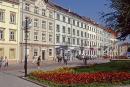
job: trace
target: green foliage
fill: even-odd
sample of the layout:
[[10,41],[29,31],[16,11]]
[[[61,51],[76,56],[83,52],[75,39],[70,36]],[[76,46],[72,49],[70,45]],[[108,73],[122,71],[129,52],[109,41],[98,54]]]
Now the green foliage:
[[84,67],[82,68],[83,67],[77,68],[75,68],[75,72],[79,73],[86,72],[92,73],[97,72],[103,72],[116,71],[126,71],[130,72],[130,61],[114,61],[107,63],[103,64],[99,64],[92,66],[88,67]]

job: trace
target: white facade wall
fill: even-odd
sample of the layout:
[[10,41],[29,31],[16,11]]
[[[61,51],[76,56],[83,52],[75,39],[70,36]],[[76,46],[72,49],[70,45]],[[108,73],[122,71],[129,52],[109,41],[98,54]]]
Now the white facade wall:
[[[38,58],[38,56],[41,56],[41,59],[44,60],[53,60],[54,58],[54,45],[53,47],[54,43],[54,12],[53,8],[47,7],[46,3],[42,0],[30,1],[32,0],[26,0],[21,3],[21,19],[24,19],[22,20],[21,21],[21,26],[26,17],[28,17],[32,20],[31,23],[32,26],[31,27],[28,31],[28,60],[33,60],[34,56],[36,57],[34,58]],[[23,26],[22,25],[21,27],[21,40],[20,44],[21,44],[20,48],[21,46],[21,61],[25,60],[24,59],[25,49],[25,35]],[[26,6],[27,6],[28,3],[29,5],[29,11]],[[45,15],[43,15],[43,10],[45,10]],[[38,13],[35,12],[36,10],[35,11],[36,7]],[[43,20],[46,23],[42,24]],[[50,15],[51,13],[52,17]],[[50,27],[51,24],[51,29]]]

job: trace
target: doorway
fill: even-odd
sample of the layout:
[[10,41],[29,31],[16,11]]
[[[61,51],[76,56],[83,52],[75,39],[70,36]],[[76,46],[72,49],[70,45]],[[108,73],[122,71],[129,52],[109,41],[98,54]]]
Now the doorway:
[[45,50],[42,50],[42,60],[45,60]]

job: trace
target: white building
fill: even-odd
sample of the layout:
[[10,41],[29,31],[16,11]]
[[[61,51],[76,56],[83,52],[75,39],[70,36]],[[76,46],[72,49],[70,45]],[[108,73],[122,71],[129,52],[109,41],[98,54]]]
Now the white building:
[[119,55],[122,56],[127,56],[128,49],[130,49],[130,34],[129,34],[124,41],[122,41],[118,42],[119,48],[118,47]]
[[105,53],[104,54],[105,48],[104,50],[105,46],[109,49],[113,43],[112,39],[116,39],[113,37],[111,33],[107,32],[104,27],[101,26],[90,19],[81,16],[76,13],[73,12],[68,9],[66,9],[46,0],[20,0],[21,14],[21,19],[20,48],[20,61],[23,61],[25,56],[25,39],[24,22],[26,17],[30,18],[32,21],[31,20],[32,25],[30,29],[29,28],[27,37],[28,41],[28,45],[27,52],[29,61],[30,60],[32,60],[34,55],[36,57],[41,56],[42,60],[52,60],[57,57],[56,56],[57,54],[64,55],[65,52],[70,53],[71,57],[71,60],[75,58],[77,54],[85,54],[92,57],[93,58],[99,57],[104,55],[108,55],[110,54],[110,50]]
[[31,21],[32,26],[31,27],[28,31],[27,37],[28,49],[27,47],[28,60],[31,61],[34,57],[35,55],[35,58],[38,58],[38,56],[41,56],[41,59],[44,60],[53,60],[54,56],[54,25],[54,9],[50,6],[43,0],[22,0],[20,1],[21,11],[21,23],[20,44],[21,61],[23,61],[25,56],[25,32],[24,28],[25,18],[27,17],[32,20]]
[[[69,10],[71,9],[66,9],[57,5],[56,5],[52,3],[48,3],[51,4],[55,9],[55,48],[56,54],[65,55],[63,54],[64,52],[62,51],[67,51],[62,49],[67,49],[67,50],[69,54],[70,52],[72,60],[76,55],[81,54],[85,54],[94,58],[95,57],[103,56],[105,53],[104,54],[105,49],[104,48],[105,46],[110,49],[111,46],[110,45],[114,44],[114,42],[110,40],[115,39],[111,33],[106,31],[105,28],[99,25],[93,21],[85,17],[83,17],[73,12]],[[107,55],[111,54],[109,53],[111,52],[107,52]]]

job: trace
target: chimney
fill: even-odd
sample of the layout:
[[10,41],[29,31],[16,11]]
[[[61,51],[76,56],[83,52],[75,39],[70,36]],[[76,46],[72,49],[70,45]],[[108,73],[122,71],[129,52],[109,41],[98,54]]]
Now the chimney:
[[69,7],[68,12],[71,12],[70,8]]

